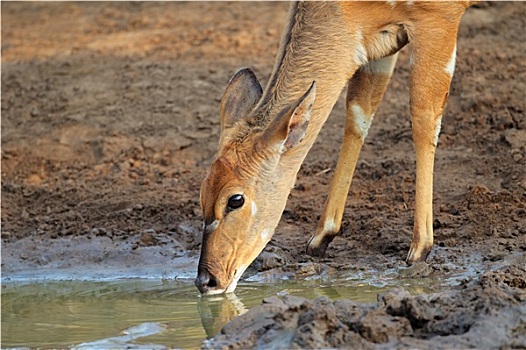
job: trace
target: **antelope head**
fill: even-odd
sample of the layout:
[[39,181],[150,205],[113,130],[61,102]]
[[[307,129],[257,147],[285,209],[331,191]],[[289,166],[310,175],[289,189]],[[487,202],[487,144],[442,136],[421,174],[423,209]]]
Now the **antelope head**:
[[242,69],[233,76],[221,100],[220,107],[221,131],[218,153],[201,188],[200,200],[204,219],[204,229],[198,273],[195,283],[202,294],[216,294],[234,291],[242,274],[270,240],[279,221],[288,196],[295,180],[296,171],[291,170],[298,157],[296,150],[305,136],[315,96],[315,83],[293,104],[270,118],[268,123],[262,115],[258,116],[256,106],[262,97],[263,92],[260,84],[253,72],[249,69]]

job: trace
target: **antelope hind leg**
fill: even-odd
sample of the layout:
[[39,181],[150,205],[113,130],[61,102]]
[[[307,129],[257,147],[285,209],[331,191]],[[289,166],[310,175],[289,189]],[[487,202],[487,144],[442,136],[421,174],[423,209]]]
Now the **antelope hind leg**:
[[[420,28],[417,24],[415,39],[412,43],[411,52],[412,59],[410,85],[410,107],[414,146],[416,154],[416,180],[414,226],[411,246],[406,260],[409,264],[420,261],[425,261],[433,246],[433,179],[434,157],[439,135],[442,117],[446,102],[455,64],[456,50],[456,38],[458,23],[447,22],[443,24],[441,32],[428,30],[423,24]],[[443,35],[435,35],[439,32]]]

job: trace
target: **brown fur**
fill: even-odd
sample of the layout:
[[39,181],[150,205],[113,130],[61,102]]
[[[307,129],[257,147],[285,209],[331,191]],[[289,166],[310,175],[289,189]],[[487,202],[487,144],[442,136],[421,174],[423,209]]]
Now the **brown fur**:
[[[345,202],[361,147],[374,114],[389,81],[398,51],[408,44],[411,58],[411,114],[417,161],[415,224],[408,262],[424,260],[432,247],[432,186],[434,153],[438,128],[450,85],[459,20],[470,2],[300,2],[292,5],[290,16],[269,82],[263,93],[251,70],[242,70],[234,76],[222,99],[221,108],[222,131],[219,152],[201,189],[201,203],[208,230],[204,236],[197,285],[203,293],[232,291],[242,272],[261,251],[270,239],[279,220],[299,168],[345,85],[349,82],[347,98],[347,121],[342,149],[328,199],[316,233],[309,242],[307,252],[313,255],[323,255],[327,246],[340,229]],[[234,195],[242,195],[245,202],[242,207],[230,210],[227,201]]]

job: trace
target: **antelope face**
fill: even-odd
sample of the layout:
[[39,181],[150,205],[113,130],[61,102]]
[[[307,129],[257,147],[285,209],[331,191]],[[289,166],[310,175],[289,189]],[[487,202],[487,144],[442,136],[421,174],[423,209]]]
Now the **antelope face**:
[[251,125],[246,121],[262,94],[261,87],[252,71],[245,69],[238,72],[232,79],[221,101],[221,136],[218,154],[202,184],[200,200],[204,219],[204,231],[197,277],[195,283],[202,294],[215,294],[234,291],[242,274],[270,240],[279,221],[289,193],[295,179],[295,173],[291,176],[284,176],[283,161],[289,151],[299,144],[305,135],[315,94],[314,84],[298,102],[278,115],[267,125]]
[[[281,214],[281,210],[269,212],[268,207],[278,199],[273,196],[262,195],[264,184],[260,182],[259,176],[255,175],[244,174],[237,169],[244,163],[239,157],[239,153],[229,149],[221,154],[212,165],[209,174],[203,183],[201,190],[201,204],[204,217],[204,227],[202,247],[196,284],[202,293],[214,294],[224,292],[232,292],[235,288],[239,279],[247,267],[263,249],[270,239]],[[252,168],[257,168],[252,164],[248,164]]]

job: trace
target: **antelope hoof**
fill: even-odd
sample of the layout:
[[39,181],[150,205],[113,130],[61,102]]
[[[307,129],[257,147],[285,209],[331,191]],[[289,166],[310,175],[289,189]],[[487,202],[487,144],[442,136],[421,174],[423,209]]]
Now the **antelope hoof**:
[[323,258],[325,254],[325,252],[328,246],[333,239],[335,237],[325,236],[320,238],[320,236],[312,236],[309,241],[307,245],[306,252],[309,255],[315,257]]
[[432,249],[432,246],[428,247],[419,248],[412,245],[411,246],[408,255],[406,259],[407,264],[411,265],[414,263],[421,262],[425,262]]

